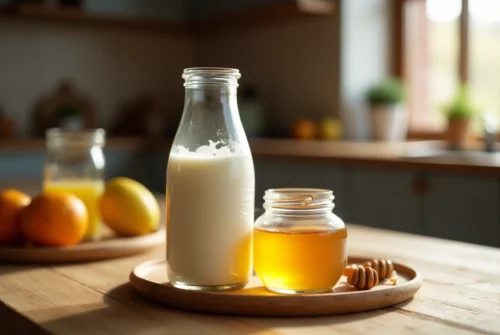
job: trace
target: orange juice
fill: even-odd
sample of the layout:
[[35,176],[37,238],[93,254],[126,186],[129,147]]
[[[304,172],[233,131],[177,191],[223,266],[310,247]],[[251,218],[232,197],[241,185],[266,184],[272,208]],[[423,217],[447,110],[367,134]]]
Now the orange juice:
[[57,191],[65,191],[74,194],[82,200],[86,206],[88,212],[89,224],[88,229],[84,238],[94,240],[100,238],[100,233],[101,221],[99,207],[99,201],[105,187],[104,181],[100,180],[72,179],[68,179],[66,180],[45,182],[44,187],[44,192]]

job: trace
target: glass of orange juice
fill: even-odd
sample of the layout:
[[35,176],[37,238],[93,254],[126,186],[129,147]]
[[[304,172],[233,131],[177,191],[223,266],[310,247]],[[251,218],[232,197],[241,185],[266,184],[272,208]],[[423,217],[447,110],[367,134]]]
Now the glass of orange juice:
[[57,128],[52,128],[46,131],[46,150],[43,187],[45,192],[62,191],[74,194],[84,202],[87,208],[89,220],[89,225],[85,238],[89,240],[98,240],[101,236],[101,222],[99,210],[99,200],[104,190],[104,178],[105,160],[103,150],[106,132],[102,129],[93,129],[82,131],[67,131]]

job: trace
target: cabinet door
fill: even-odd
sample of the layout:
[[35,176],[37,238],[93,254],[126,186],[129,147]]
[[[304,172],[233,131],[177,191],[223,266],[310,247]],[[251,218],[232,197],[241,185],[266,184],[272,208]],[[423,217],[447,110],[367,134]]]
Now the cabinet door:
[[324,188],[332,190],[335,197],[335,207],[334,212],[342,218],[344,213],[344,203],[342,194],[343,182],[341,169],[333,165],[322,163],[292,160],[283,160],[255,158],[254,162],[256,174],[256,189],[255,202],[257,208],[262,208],[264,192],[268,189],[273,188],[291,188],[295,187],[306,188]]
[[106,179],[108,179],[120,176],[134,179],[145,185],[151,192],[165,193],[166,181],[167,154],[162,152],[149,152],[149,151],[134,153],[122,150],[106,150],[105,154],[106,156]]
[[0,153],[0,179],[11,179],[32,178],[36,178],[40,180],[43,176],[43,166],[45,153],[42,151],[35,151],[31,152],[9,153]]
[[346,218],[348,222],[363,225],[413,233],[420,233],[419,216],[420,199],[416,193],[412,189],[416,174],[412,172],[393,170],[389,171],[376,169],[360,169],[354,168],[346,171],[345,176],[346,180],[344,193],[346,204]]
[[439,175],[429,175],[429,189],[424,199],[424,211],[425,233],[437,237],[500,247],[500,230],[499,213],[500,197],[499,193],[500,181],[494,178],[485,178],[466,176]]
[[0,191],[9,188],[14,188],[33,196],[40,193],[42,190],[43,170],[44,158],[44,152],[36,151],[31,152],[9,153],[0,153]]

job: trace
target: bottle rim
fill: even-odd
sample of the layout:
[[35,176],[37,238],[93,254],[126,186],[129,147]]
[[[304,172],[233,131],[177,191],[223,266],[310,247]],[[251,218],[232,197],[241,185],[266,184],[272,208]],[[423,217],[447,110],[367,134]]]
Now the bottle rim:
[[196,88],[201,85],[205,86],[209,85],[226,86],[238,86],[238,79],[241,78],[241,74],[239,70],[234,68],[216,67],[194,67],[184,69],[182,77],[185,81],[184,86],[187,88]]
[[265,202],[263,207],[266,209],[294,211],[326,210],[330,210],[334,208],[333,200],[334,200],[333,190],[314,188],[277,188],[275,189],[270,189],[266,190],[264,197]]
[[102,147],[105,145],[106,135],[106,131],[101,128],[89,129],[85,129],[77,131],[67,130],[59,128],[51,128],[47,130],[45,135],[47,146],[98,146]]

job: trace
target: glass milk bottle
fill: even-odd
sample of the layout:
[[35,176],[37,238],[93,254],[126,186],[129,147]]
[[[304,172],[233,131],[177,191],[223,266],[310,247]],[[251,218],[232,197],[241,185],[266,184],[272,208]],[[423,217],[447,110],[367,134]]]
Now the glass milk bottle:
[[253,162],[249,145],[239,115],[237,103],[237,88],[240,75],[238,69],[218,68],[189,68],[184,70],[182,77],[185,81],[185,102],[183,115],[170,152],[167,171],[167,271],[171,284],[178,288],[196,290],[223,290],[243,288],[249,280],[252,270],[252,233],[254,218],[254,196],[255,182]]
[[104,178],[105,160],[103,150],[105,143],[105,129],[91,129],[83,131],[67,131],[57,128],[53,128],[46,131],[46,151],[44,167],[44,178],[43,185],[44,191],[62,191],[71,193],[77,196],[85,203],[89,217],[89,226],[85,236],[87,240],[98,240],[101,236],[101,220],[99,210],[99,200],[104,190],[105,184]]

